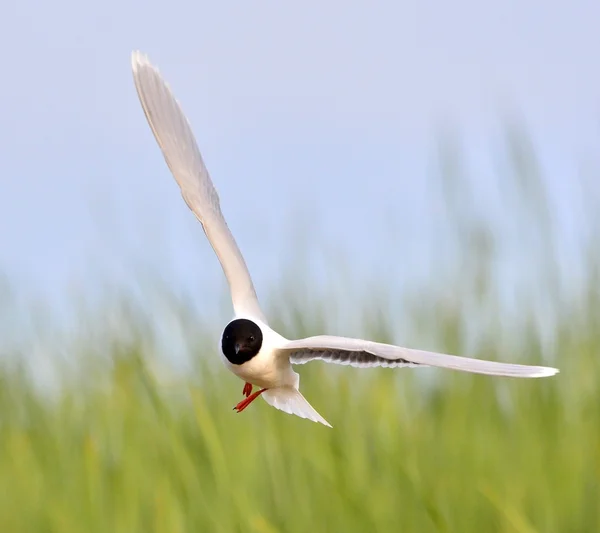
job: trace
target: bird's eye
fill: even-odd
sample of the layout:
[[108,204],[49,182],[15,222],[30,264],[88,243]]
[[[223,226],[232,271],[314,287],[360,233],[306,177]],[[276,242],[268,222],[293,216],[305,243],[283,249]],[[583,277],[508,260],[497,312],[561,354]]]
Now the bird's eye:
[[255,341],[255,337],[254,336],[250,336],[249,339],[250,342],[254,342]]

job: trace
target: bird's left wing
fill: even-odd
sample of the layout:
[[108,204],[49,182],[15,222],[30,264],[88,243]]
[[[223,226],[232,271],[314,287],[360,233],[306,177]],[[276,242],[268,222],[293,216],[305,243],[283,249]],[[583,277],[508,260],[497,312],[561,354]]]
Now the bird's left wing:
[[324,335],[289,341],[280,348],[281,353],[287,355],[293,364],[303,364],[312,360],[322,360],[326,362],[353,366],[362,368],[379,366],[386,367],[402,367],[431,366],[466,372],[498,376],[531,378],[552,376],[559,371],[555,368],[495,362],[400,347],[393,345],[358,339]]
[[146,56],[136,50],[132,55],[132,68],[135,85],[144,113],[168,166],[180,188],[185,202],[200,222],[210,243],[220,262],[229,284],[234,311],[239,315],[248,315],[267,323],[262,311],[245,261],[221,211],[219,197],[205,165],[189,123],[174,95],[156,67],[152,65]]

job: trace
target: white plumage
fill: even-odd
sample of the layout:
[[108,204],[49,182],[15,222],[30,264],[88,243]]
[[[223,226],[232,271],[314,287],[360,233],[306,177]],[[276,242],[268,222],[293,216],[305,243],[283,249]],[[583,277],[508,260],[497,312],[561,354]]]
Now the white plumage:
[[[136,89],[146,117],[168,165],[181,190],[185,202],[201,223],[207,237],[221,264],[229,284],[235,316],[223,331],[221,356],[227,368],[247,383],[243,390],[247,397],[235,407],[240,412],[259,395],[275,408],[331,427],[329,423],[309,404],[299,391],[299,377],[291,365],[317,360],[363,368],[376,366],[391,367],[431,366],[485,375],[530,378],[552,376],[559,371],[554,368],[494,362],[406,348],[364,340],[332,336],[318,336],[296,340],[288,340],[270,328],[260,307],[252,281],[243,257],[222,215],[219,198],[205,166],[189,123],[176,99],[158,71],[142,53],[135,51],[132,55],[132,68]],[[252,384],[261,388],[257,393],[250,395]]]

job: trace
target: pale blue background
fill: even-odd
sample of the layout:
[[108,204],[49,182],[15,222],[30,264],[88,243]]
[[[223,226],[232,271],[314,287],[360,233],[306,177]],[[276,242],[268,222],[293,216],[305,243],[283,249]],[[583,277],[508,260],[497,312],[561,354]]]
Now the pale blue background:
[[289,260],[298,219],[310,232],[322,234],[315,262],[327,264],[327,252],[346,251],[355,276],[410,278],[411,273],[426,272],[436,248],[442,246],[439,195],[428,176],[435,174],[436,136],[441,127],[456,125],[463,136],[470,174],[482,190],[481,203],[498,217],[506,216],[485,189],[498,167],[505,116],[519,115],[531,132],[556,201],[566,247],[583,229],[577,217],[582,200],[577,180],[598,177],[600,78],[599,32],[600,4],[595,1],[460,0],[452,1],[168,1],[104,2],[4,0],[0,20],[0,264],[14,288],[60,300],[77,286],[91,292],[101,276],[131,281],[137,274],[132,262],[163,272],[169,284],[211,302],[223,288],[223,276],[198,224],[184,205],[143,116],[130,75],[130,51],[136,47],[147,53],[168,79],[190,119],[221,197],[223,208],[263,296]]

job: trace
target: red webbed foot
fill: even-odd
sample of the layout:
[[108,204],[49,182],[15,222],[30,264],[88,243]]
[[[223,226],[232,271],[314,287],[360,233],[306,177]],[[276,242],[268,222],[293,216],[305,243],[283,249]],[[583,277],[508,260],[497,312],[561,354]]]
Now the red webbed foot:
[[243,389],[243,393],[246,398],[250,396],[252,392],[253,388],[253,385],[250,383],[246,382]]
[[239,413],[243,411],[245,409],[259,396],[268,389],[264,388],[255,392],[237,404],[233,409],[237,411]]

